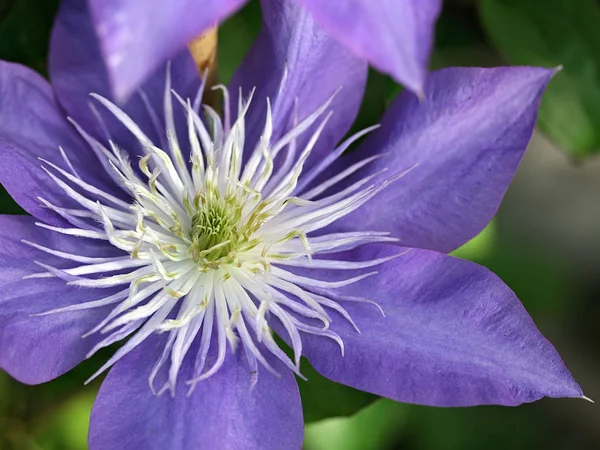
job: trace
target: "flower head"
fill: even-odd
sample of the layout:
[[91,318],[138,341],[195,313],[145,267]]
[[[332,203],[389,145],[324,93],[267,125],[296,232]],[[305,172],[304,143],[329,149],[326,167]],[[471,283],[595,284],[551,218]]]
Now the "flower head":
[[[302,169],[330,116],[325,114],[332,99],[292,127],[280,140],[272,141],[273,115],[267,98],[266,117],[261,139],[244,162],[245,117],[252,100],[239,98],[239,114],[233,123],[227,113],[223,121],[207,106],[207,117],[201,117],[191,104],[173,91],[167,72],[164,102],[166,150],[155,145],[128,115],[104,97],[91,94],[137,138],[142,153],[135,168],[127,153],[110,140],[107,148],[74,122],[75,127],[97,155],[106,174],[130,196],[129,203],[87,182],[77,172],[64,152],[62,167],[42,158],[44,171],[78,207],[67,209],[40,197],[40,202],[66,220],[70,225],[56,226],[40,223],[36,225],[64,235],[104,240],[122,255],[109,258],[88,258],[80,254],[65,253],[27,240],[25,244],[78,265],[63,270],[38,261],[45,271],[25,276],[29,278],[58,277],[73,286],[96,289],[100,298],[47,311],[43,315],[113,305],[111,312],[85,336],[96,333],[104,336],[88,355],[131,335],[131,339],[98,371],[96,375],[115,363],[153,334],[169,333],[163,352],[149,377],[151,390],[161,393],[167,388],[175,394],[178,373],[194,340],[201,340],[193,376],[187,383],[192,385],[217,373],[225,359],[227,340],[234,352],[240,342],[253,374],[258,373],[258,364],[278,375],[262,353],[267,351],[300,376],[301,332],[334,339],[344,351],[342,338],[329,328],[331,320],[328,310],[338,312],[356,328],[352,319],[339,301],[368,301],[319,291],[344,287],[376,273],[370,272],[339,281],[318,280],[318,269],[347,271],[372,267],[394,258],[388,257],[367,261],[313,260],[316,255],[335,253],[369,243],[398,241],[387,233],[365,231],[318,234],[322,229],[355,210],[400,176],[369,185],[372,175],[335,192],[342,181],[375,159],[369,158],[354,164],[337,176],[307,188],[305,183],[298,187]],[[294,351],[293,363],[272,338],[270,315],[280,321],[290,337]],[[180,142],[175,126],[171,95],[178,99],[186,118],[185,142]],[[170,361],[168,382],[156,391],[153,380],[166,361]],[[320,122],[303,149],[297,149],[296,140],[316,122]],[[211,368],[206,366],[206,358],[213,345],[218,354]],[[334,152],[338,154],[366,132],[359,132]],[[295,274],[293,268],[311,268],[314,272],[308,277]],[[325,163],[311,172],[313,178],[328,167]],[[119,292],[102,296],[111,287]],[[286,159],[282,165],[273,163],[279,157]],[[203,85],[195,98],[201,98]],[[227,88],[221,87],[229,100]]]
[[[301,354],[323,375],[335,381],[400,401],[445,406],[488,404],[514,405],[548,396],[582,397],[581,390],[509,288],[485,268],[445,255],[478,233],[493,216],[531,136],[540,96],[554,71],[534,68],[449,69],[431,74],[422,101],[408,91],[399,96],[382,119],[380,127],[362,131],[336,146],[356,114],[366,77],[366,64],[341,48],[293,2],[271,6],[283,21],[269,22],[227,90],[222,117],[209,107],[201,108],[202,82],[186,51],[157,73],[128,104],[117,106],[112,100],[88,13],[82,3],[65,2],[58,16],[51,51],[52,86],[25,67],[0,63],[0,182],[31,216],[0,216],[0,366],[22,382],[39,383],[57,377],[103,347],[123,343],[100,371],[112,366],[101,388],[91,417],[90,449],[168,448],[300,448],[302,439],[302,415],[296,380]],[[370,135],[348,156],[344,150],[370,131]],[[280,348],[276,334],[293,349],[290,357]]]

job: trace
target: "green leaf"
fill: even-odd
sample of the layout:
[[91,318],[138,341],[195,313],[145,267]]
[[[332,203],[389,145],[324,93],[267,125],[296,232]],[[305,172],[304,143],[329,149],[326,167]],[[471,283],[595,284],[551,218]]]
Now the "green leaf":
[[347,418],[335,418],[308,425],[306,429],[304,446],[305,450],[354,450],[391,448],[391,444],[396,440],[403,430],[406,423],[409,406],[386,399],[382,399],[365,408],[354,416]]
[[496,246],[497,236],[496,221],[492,220],[478,235],[457,249],[452,252],[452,255],[464,259],[476,261],[492,254]]
[[303,407],[304,419],[307,423],[333,417],[348,416],[353,414],[372,403],[379,398],[375,395],[352,388],[329,380],[318,373],[315,369],[310,366],[306,360],[302,360],[301,369],[302,374],[308,379],[306,381],[298,379],[299,386]]
[[45,450],[77,450],[87,448],[89,422],[92,408],[97,393],[97,389],[85,388],[75,396],[62,403],[50,414],[41,421],[38,429],[35,434],[38,441],[42,444]]
[[552,67],[563,67],[550,84],[541,104],[539,123],[544,132],[557,144],[578,158],[600,151],[600,6],[593,0],[483,0],[478,3],[483,25],[494,43],[512,64]]

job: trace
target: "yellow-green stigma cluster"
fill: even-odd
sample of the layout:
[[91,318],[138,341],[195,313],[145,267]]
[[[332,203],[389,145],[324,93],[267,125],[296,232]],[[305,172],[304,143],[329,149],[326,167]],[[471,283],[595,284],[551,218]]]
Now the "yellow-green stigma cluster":
[[244,238],[239,227],[241,215],[241,209],[234,199],[215,198],[207,201],[203,200],[199,206],[198,212],[193,216],[190,236],[191,244],[189,250],[189,257],[202,268],[217,268],[220,261],[231,262],[235,255],[235,251]]

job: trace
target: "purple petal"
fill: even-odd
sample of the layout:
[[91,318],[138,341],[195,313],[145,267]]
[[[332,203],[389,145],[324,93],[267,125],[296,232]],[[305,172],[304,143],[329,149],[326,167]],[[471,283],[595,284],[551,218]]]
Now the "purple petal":
[[103,58],[111,80],[114,94],[119,101],[123,101],[139,87],[150,74],[156,70],[159,66],[185,48],[187,43],[238,9],[247,0],[157,0],[151,1],[125,0],[87,0],[93,15],[95,29],[99,37]]
[[161,354],[161,339],[155,338],[143,344],[115,365],[109,373],[100,390],[91,416],[89,444],[91,450],[166,449],[174,450],[193,449],[258,449],[262,450],[301,449],[303,434],[302,412],[298,388],[292,372],[280,367],[280,378],[263,370],[259,371],[257,383],[252,387],[251,375],[245,366],[240,351],[236,355],[228,354],[222,367],[215,375],[197,384],[192,394],[188,396],[185,381],[191,378],[193,360],[184,362],[175,395],[167,393],[160,396],[153,395],[149,386],[148,378],[155,363]]
[[[334,381],[403,402],[440,406],[467,406],[483,404],[517,405],[544,397],[581,397],[582,393],[554,348],[541,334],[513,292],[496,276],[481,266],[432,251],[413,249],[406,254],[381,266],[377,275],[364,279],[348,290],[351,295],[367,298],[378,302],[385,312],[385,318],[375,306],[364,304],[344,304],[362,331],[359,335],[340,315],[334,315],[331,329],[339,333],[345,344],[345,355],[341,357],[338,345],[322,338],[307,337],[304,353],[317,371]],[[374,257],[360,249],[361,257]],[[397,252],[397,248],[384,248],[386,252]]]
[[[348,130],[357,114],[364,91],[367,73],[367,64],[353,55],[313,21],[310,15],[294,2],[277,0],[263,0],[262,4],[263,26],[258,38],[234,76],[230,86],[235,105],[239,86],[246,95],[256,86],[256,91],[247,122],[247,146],[252,149],[263,129],[266,109],[265,98],[269,98],[273,106],[274,122],[274,140],[286,132],[293,120],[295,104],[297,99],[297,117],[300,121],[316,110],[341,87],[330,107],[334,113],[313,151],[313,161],[320,160],[326,152],[330,152]],[[311,132],[307,131],[298,141],[298,148],[302,149]],[[288,74],[283,90],[279,92],[286,66]],[[307,167],[314,163],[309,160]]]
[[43,163],[38,158],[43,158],[62,167],[69,167],[60,153],[59,146],[63,148],[70,162],[77,173],[89,182],[117,196],[121,196],[117,190],[112,188],[106,178],[93,168],[97,166],[97,160],[93,153],[87,149],[84,143],[65,119],[55,100],[51,86],[40,76],[28,68],[12,63],[0,62],[0,153],[0,181],[15,200],[27,211],[41,220],[53,223],[62,223],[52,211],[41,206],[38,196],[56,205],[70,207],[69,199],[50,177],[41,168]]
[[[107,308],[103,308],[38,316],[33,315],[69,305],[97,299],[99,294],[90,290],[67,286],[65,281],[52,278],[23,279],[24,276],[44,271],[33,262],[39,260],[51,265],[60,265],[60,260],[20,242],[24,239],[59,250],[92,256],[108,256],[112,252],[96,242],[68,237],[47,231],[34,225],[34,218],[27,216],[0,216],[0,367],[21,382],[32,384],[42,383],[58,377],[78,364],[98,341],[93,337],[83,339],[82,335],[89,331],[108,313]],[[104,291],[101,295],[109,295],[113,292]]]
[[387,0],[375,2],[367,0],[325,1],[321,0],[299,0],[328,31],[359,56],[366,59],[376,68],[391,75],[399,82],[405,85],[412,91],[417,93],[422,91],[427,65],[433,42],[434,26],[441,9],[441,0]]
[[[104,64],[100,49],[100,44],[94,31],[92,18],[86,2],[79,0],[64,0],[57,16],[51,38],[49,62],[49,68],[51,79],[60,103],[71,117],[89,133],[104,142],[107,136],[89,105],[93,103],[100,112],[111,139],[121,147],[134,152],[138,145],[129,132],[97,103],[90,98],[89,93],[95,93],[119,104],[154,142],[160,145],[165,133],[164,126],[163,102],[166,70],[165,66],[152,68],[151,76],[141,88],[147,98],[160,125],[158,129],[139,92],[126,103],[121,102],[113,95],[110,87],[109,74]],[[180,52],[172,54],[171,69],[173,89],[184,98],[194,98],[200,83],[200,75],[187,48]],[[159,33],[142,35],[146,40]],[[179,111],[178,103],[174,100],[174,110]],[[143,2],[144,9],[153,10]],[[101,2],[108,5],[117,2]]]
[[366,230],[389,231],[400,238],[403,246],[425,248],[445,252],[455,249],[479,233],[495,214],[522,158],[533,131],[541,96],[554,71],[538,68],[513,67],[492,69],[456,68],[442,70],[431,74],[427,82],[424,99],[420,100],[408,92],[402,93],[384,115],[381,126],[354,154],[340,160],[341,165],[378,153],[388,154],[368,166],[368,170],[360,173],[360,177],[389,168],[378,180],[414,167],[411,171],[357,211],[338,223],[342,228]]

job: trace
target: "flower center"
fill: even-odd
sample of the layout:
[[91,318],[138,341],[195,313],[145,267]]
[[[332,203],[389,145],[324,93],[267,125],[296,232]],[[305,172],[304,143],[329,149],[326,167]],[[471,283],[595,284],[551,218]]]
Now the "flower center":
[[241,209],[234,199],[224,199],[219,197],[207,200],[205,197],[201,197],[198,212],[192,217],[190,237],[191,243],[189,250],[189,255],[192,260],[201,267],[214,268],[214,264],[223,259],[231,259],[228,257],[234,257],[233,253],[244,239],[239,227],[241,216]]

